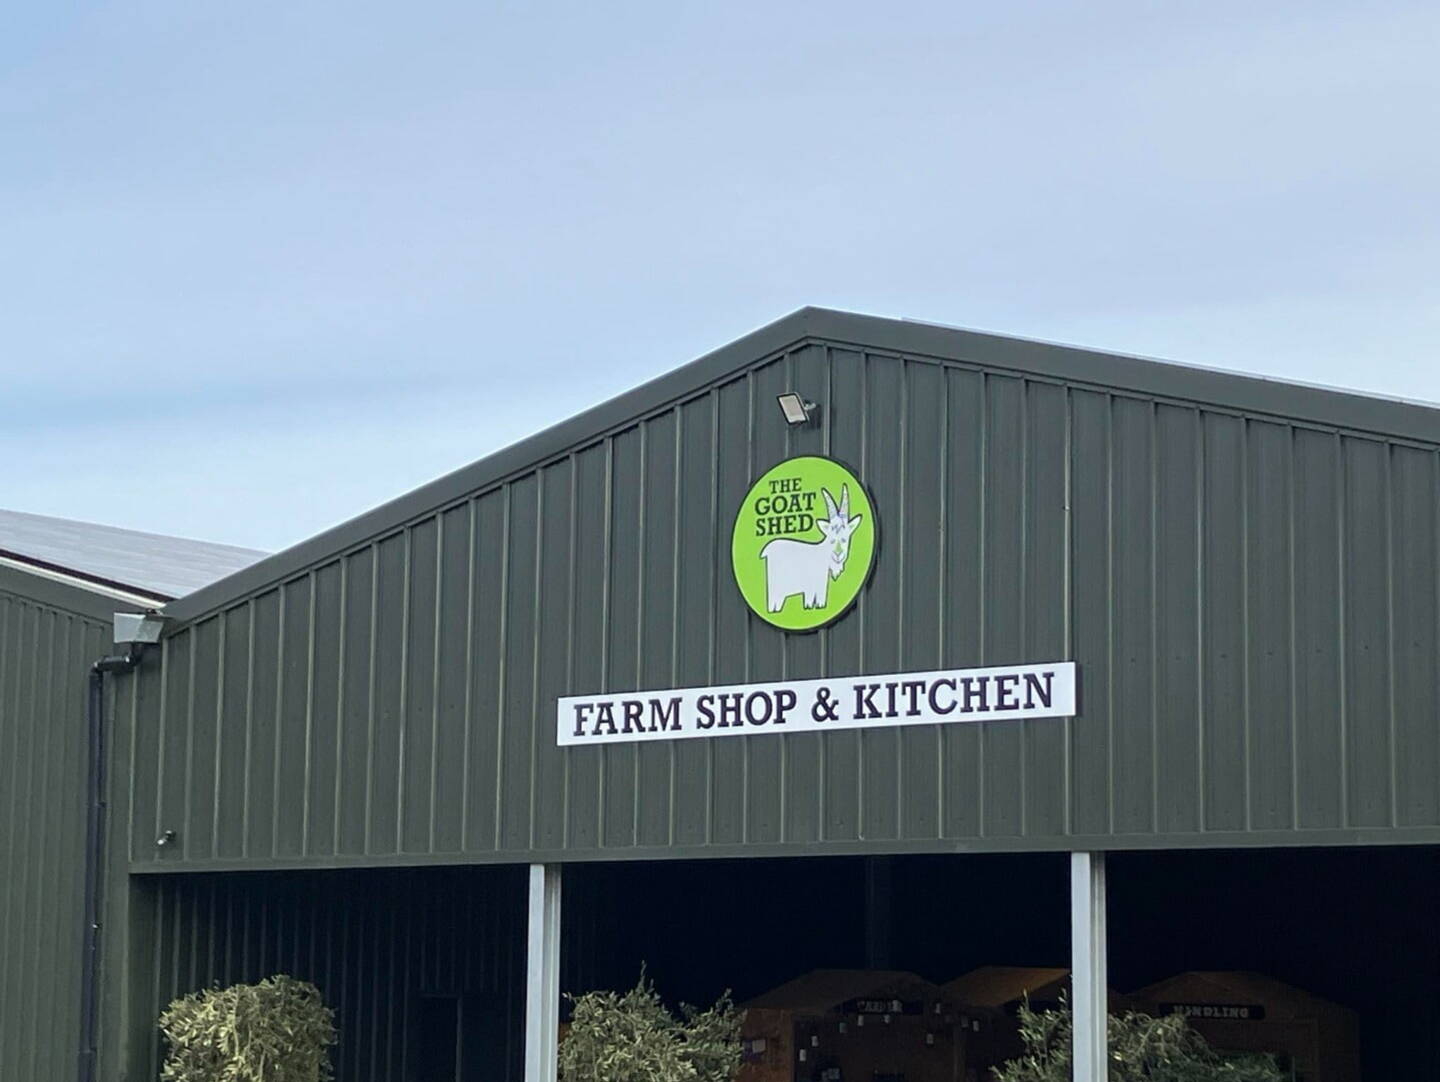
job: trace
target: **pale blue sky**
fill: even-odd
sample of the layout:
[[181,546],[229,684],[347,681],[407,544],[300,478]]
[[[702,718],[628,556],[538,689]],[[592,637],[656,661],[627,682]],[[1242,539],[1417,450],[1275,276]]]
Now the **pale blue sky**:
[[1440,4],[1429,2],[1198,2],[551,4],[14,0],[0,17],[0,506],[274,549],[290,544],[809,303],[901,316],[1440,401]]

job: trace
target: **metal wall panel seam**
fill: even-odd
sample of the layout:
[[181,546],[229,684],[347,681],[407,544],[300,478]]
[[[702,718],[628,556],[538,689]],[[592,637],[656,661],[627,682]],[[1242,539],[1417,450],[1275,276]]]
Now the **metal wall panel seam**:
[[368,854],[373,851],[371,835],[374,803],[374,754],[376,739],[376,701],[378,697],[378,644],[380,623],[379,586],[382,575],[379,538],[370,548],[370,591],[368,624],[367,683],[367,734],[365,754],[365,772],[362,841],[362,852]]
[[407,526],[403,533],[402,583],[400,649],[398,658],[386,658],[387,663],[398,663],[398,703],[395,780],[395,825],[394,852],[404,851],[404,809],[407,795],[406,778],[410,716],[409,704],[410,634],[412,620],[413,526]]
[[1159,585],[1159,489],[1160,445],[1158,431],[1158,405],[1151,400],[1148,412],[1148,439],[1150,447],[1150,493],[1148,512],[1150,528],[1149,553],[1150,633],[1149,667],[1150,729],[1150,829],[1155,832],[1160,822],[1159,802],[1162,783],[1159,755],[1161,742],[1158,721],[1160,671],[1157,663],[1162,641],[1159,632],[1159,611],[1162,603]]
[[[8,596],[0,599],[0,707],[8,707],[4,714],[12,721],[0,729],[1,765],[8,763],[9,781],[0,795],[9,807],[0,828],[3,833],[3,854],[9,866],[17,862],[17,837],[20,816],[16,814],[21,756],[18,751],[20,739],[19,681],[17,672],[21,652],[17,633],[12,630],[12,620],[18,625],[19,604]],[[0,898],[0,969],[0,1020],[11,1018],[9,976],[20,971],[10,946],[19,938],[15,934],[15,911],[19,902],[18,891],[8,889]],[[12,1042],[0,1041],[0,1067],[10,1060],[6,1050]],[[10,660],[13,656],[15,664],[12,669]]]
[[469,827],[471,801],[470,770],[472,744],[476,601],[475,596],[475,584],[477,557],[476,515],[478,501],[473,498],[467,501],[467,566],[465,587],[466,611],[462,739],[461,802],[461,815],[459,827],[459,850],[464,853],[470,848]]
[[[720,564],[723,534],[719,510],[720,468],[720,391],[713,387],[708,393],[711,418],[709,466],[711,479],[709,497],[711,549],[709,589],[709,618],[706,622],[706,663],[707,683],[712,684],[716,681],[718,644],[716,629],[718,620],[720,579],[721,575],[717,570]],[[714,806],[716,799],[716,777],[713,741],[705,740],[705,776],[704,827],[702,836],[705,844],[714,843]]]
[[25,974],[40,975],[43,955],[44,928],[53,914],[50,909],[54,897],[47,897],[48,875],[54,848],[51,832],[54,817],[45,813],[35,822],[34,809],[47,808],[50,796],[53,734],[48,723],[53,716],[51,699],[56,678],[54,652],[54,614],[37,608],[30,702],[34,748],[28,770],[30,795],[25,836],[27,850],[24,862],[28,887],[26,905],[29,918],[25,932],[26,953],[30,955],[30,962],[22,972],[21,983],[29,985],[29,993],[20,1003],[22,1020],[28,1016],[29,1039],[26,1044],[32,1077],[38,1057],[41,1014],[36,976],[26,978]]
[[[153,809],[154,815],[152,842],[158,838],[163,828],[163,811],[161,797],[162,787],[161,782],[165,773],[166,732],[169,718],[168,701],[169,678],[168,671],[175,641],[171,640],[162,640],[160,652],[158,710],[156,717],[156,766]],[[159,852],[153,859],[162,858],[164,854]]]
[[[277,610],[274,701],[273,706],[274,720],[271,753],[271,812],[269,849],[271,854],[278,855],[280,851],[278,839],[281,806],[288,796],[280,791],[281,775],[282,736],[286,723],[284,712],[284,696],[287,668],[287,654],[291,647],[287,633],[288,613],[293,580],[280,585],[278,592]],[[193,677],[190,692],[193,699]]]
[[[647,578],[645,571],[647,514],[648,508],[648,456],[649,424],[647,419],[637,425],[639,445],[637,455],[638,466],[635,484],[637,489],[638,509],[635,538],[636,589],[633,616],[635,639],[634,669],[627,680],[631,688],[643,687],[644,639],[646,587]],[[636,742],[623,749],[631,760],[631,810],[630,837],[633,843],[641,837],[641,744]]]
[[[566,595],[569,601],[566,611],[564,695],[574,695],[574,653],[577,582],[576,564],[578,556],[577,545],[580,467],[577,454],[572,452],[568,459],[570,480],[568,507],[569,525],[567,541],[566,570],[567,578]],[[571,841],[571,823],[570,819],[572,776],[572,755],[562,752],[562,785],[560,817],[561,846],[568,848]]]
[[[1063,640],[1066,660],[1073,660],[1076,655],[1075,635],[1074,558],[1075,543],[1073,505],[1074,405],[1072,389],[1067,385],[1062,388],[1064,401],[1063,465],[1064,535],[1062,567]],[[1074,831],[1074,756],[1075,718],[1064,718],[1062,825],[1064,836],[1071,836]],[[1082,716],[1088,711],[1083,682],[1080,687],[1081,697],[1078,706]]]
[[[241,784],[242,798],[241,829],[241,857],[250,857],[251,814],[250,803],[250,781],[252,774],[252,747],[254,722],[255,658],[256,649],[257,597],[246,602],[247,623],[246,632],[246,681],[243,752],[244,773]],[[164,714],[163,690],[166,683],[162,678],[162,698],[161,710]]]
[[[1338,621],[1338,740],[1337,753],[1340,806],[1339,823],[1344,826],[1351,825],[1348,778],[1350,753],[1348,740],[1349,722],[1348,624],[1350,603],[1347,576],[1350,494],[1345,439],[1337,434],[1333,439],[1337,494],[1336,511],[1337,556],[1336,560]],[[1295,708],[1295,671],[1292,660],[1292,679],[1291,750],[1297,780],[1293,788],[1296,811],[1293,824],[1299,826],[1298,741],[1298,718]],[[1294,513],[1292,500],[1291,527],[1292,623],[1291,632],[1292,657],[1297,648],[1294,618]],[[1292,459],[1294,443],[1292,427]]]
[[[781,780],[779,788],[779,803],[777,815],[777,837],[783,843],[789,841],[789,823],[790,787],[788,783],[789,773],[789,736],[783,733],[778,735],[778,750],[779,756],[778,775]],[[781,362],[784,379],[784,385],[787,390],[796,386],[795,369],[795,355],[793,351],[786,353]],[[779,680],[789,680],[790,644],[787,637],[781,640]],[[784,460],[795,455],[793,426],[785,423],[782,435]],[[756,473],[752,472],[746,479],[748,485],[756,480]]]
[[1395,615],[1394,520],[1397,503],[1394,497],[1394,465],[1395,449],[1393,443],[1387,441],[1384,445],[1384,488],[1386,505],[1384,514],[1386,574],[1385,602],[1387,647],[1386,652],[1386,686],[1389,740],[1388,757],[1389,808],[1388,826],[1394,827],[1399,825],[1397,750],[1396,655]]
[[[900,510],[896,542],[900,566],[896,584],[895,607],[897,615],[895,626],[895,649],[897,658],[906,657],[906,581],[913,571],[907,559],[910,529],[908,510],[910,506],[908,497],[909,441],[905,435],[911,424],[910,386],[912,366],[902,360],[899,367],[898,378],[900,400],[898,421],[901,433],[898,443],[897,492],[897,506]],[[904,795],[906,791],[905,758],[902,749],[897,748],[893,802],[893,810],[896,834],[903,836],[905,827]],[[899,743],[904,739],[899,733],[889,734]]]
[[[1292,425],[1283,425],[1286,436],[1286,484],[1284,500],[1287,528],[1286,567],[1289,571],[1290,581],[1290,828],[1300,827],[1300,785],[1299,724],[1299,638],[1296,633],[1296,511],[1295,488],[1296,478],[1295,429]],[[1344,700],[1345,687],[1342,673],[1341,696]],[[1345,657],[1344,643],[1341,643],[1341,658]],[[1344,612],[1344,594],[1341,594],[1341,605]],[[1346,820],[1342,814],[1341,824]]]
[[[978,610],[976,618],[979,665],[988,665],[988,631],[989,585],[986,569],[989,565],[988,532],[990,493],[989,477],[990,459],[990,376],[982,370],[979,382],[979,425],[977,469],[978,500],[977,505],[977,566],[980,570],[977,579]],[[988,728],[983,722],[977,726],[976,754],[977,812],[976,834],[983,839],[987,834],[988,816],[987,812],[988,796],[986,782],[986,751]]]
[[[308,855],[311,848],[311,796],[313,784],[314,712],[316,691],[315,678],[317,663],[317,615],[319,607],[319,574],[313,571],[309,577],[309,591],[310,603],[308,615],[304,732],[304,751],[302,777],[303,791],[301,797],[300,836],[298,850],[301,855]],[[337,731],[340,723],[337,715]]]
[[543,600],[545,590],[544,561],[544,540],[546,529],[544,500],[549,474],[548,469],[536,472],[535,502],[534,575],[531,621],[530,693],[529,700],[531,716],[528,771],[529,775],[527,824],[526,833],[531,848],[536,847],[537,829],[537,800],[539,784],[540,742],[542,733],[549,736],[548,728],[541,723],[540,699],[541,631],[544,619]]
[[[614,549],[614,439],[608,437],[604,442],[603,517],[603,556],[600,580],[601,590],[602,629],[608,629],[610,622],[610,596],[612,556]],[[603,844],[605,837],[605,810],[607,805],[610,752],[609,746],[599,749],[599,756],[595,814],[597,822],[602,825],[596,838]],[[612,675],[610,669],[610,636],[603,630],[599,637],[600,667],[600,684],[603,691],[612,691]]]
[[1115,828],[1116,782],[1115,744],[1116,718],[1116,630],[1115,595],[1116,573],[1115,518],[1115,395],[1107,393],[1103,395],[1105,403],[1105,455],[1104,468],[1106,508],[1105,513],[1106,547],[1106,670],[1107,674],[1106,737],[1107,772],[1106,781],[1106,833],[1113,833]]
[[[1030,414],[1032,394],[1030,381],[1020,378],[1019,487],[1019,508],[1020,550],[1018,558],[1019,580],[1018,625],[1018,644],[1025,650],[1031,628],[1029,619],[1031,534],[1030,524],[1031,504],[1031,447]],[[1027,721],[1022,721],[1018,733],[1019,738],[1018,803],[1019,812],[1018,831],[1022,836],[1029,834],[1029,775],[1031,770],[1029,737],[1033,726]]]
[[339,559],[339,591],[337,625],[337,666],[335,691],[336,699],[336,736],[334,752],[333,808],[331,853],[341,853],[341,834],[343,794],[343,759],[346,729],[346,698],[349,615],[348,609],[349,589],[348,583],[350,558],[346,556]]
[[[1430,456],[1432,481],[1430,487],[1432,511],[1432,524],[1433,536],[1440,544],[1440,451],[1433,451]],[[1440,647],[1440,574],[1436,574],[1435,581],[1433,643]],[[1440,663],[1434,666],[1434,678],[1436,702],[1440,704]],[[1440,755],[1437,755],[1437,761],[1432,764],[1433,769],[1428,776],[1432,779],[1440,779]],[[1439,743],[1436,751],[1440,751]]]
[[[937,632],[937,668],[949,662],[947,603],[949,591],[949,561],[945,555],[949,552],[950,478],[950,381],[948,371],[941,367],[940,425],[938,444],[940,450],[938,480],[938,519],[942,533],[938,539],[937,583],[936,608]],[[937,802],[936,836],[944,836],[948,819],[948,789],[946,783],[948,761],[944,728],[937,725],[935,762]],[[822,813],[822,828],[825,821]]]
[[[679,684],[680,650],[678,609],[686,603],[682,600],[681,561],[681,533],[682,481],[685,461],[683,437],[685,433],[685,416],[679,407],[673,407],[674,427],[674,481],[672,495],[671,578],[671,598],[669,680],[672,687]],[[674,845],[678,813],[677,796],[677,766],[675,742],[666,742],[669,761],[669,808],[667,844]],[[573,588],[569,596],[572,610],[574,603]],[[573,547],[574,537],[572,529],[571,542]],[[572,472],[572,491],[575,477]]]
[[[861,477],[869,477],[870,443],[869,411],[865,406],[866,391],[869,385],[870,355],[865,349],[856,352],[859,359],[858,387],[861,400],[857,410],[860,420],[859,445],[859,469]],[[864,811],[867,785],[866,760],[864,753],[864,733],[855,736],[858,746],[855,797],[855,832],[857,837],[864,838],[866,829]],[[857,630],[857,663],[859,672],[867,671],[866,655],[868,606],[863,595],[855,611]]]
[[[756,476],[755,449],[755,421],[756,417],[755,370],[753,366],[745,374],[746,406],[746,484],[750,483]],[[752,742],[742,736],[740,796],[740,839],[745,842],[750,841],[750,755]],[[752,659],[754,644],[754,628],[747,614],[744,636],[744,652],[743,673],[746,683],[752,679]]]
[[192,628],[184,635],[188,643],[187,658],[187,680],[185,713],[186,743],[185,768],[182,809],[179,821],[181,859],[190,859],[192,852],[190,832],[187,828],[192,819],[194,803],[193,762],[196,749],[195,730],[195,701],[197,628]]
[[502,847],[502,831],[504,795],[502,789],[505,770],[504,739],[508,721],[505,706],[508,678],[508,668],[505,662],[510,589],[510,554],[511,508],[513,497],[513,487],[507,483],[503,490],[501,538],[501,565],[497,643],[500,655],[497,664],[496,699],[495,703],[496,719],[495,745],[496,749],[496,769],[492,794],[494,817],[492,847],[497,853]]
[[1253,711],[1251,673],[1251,566],[1252,562],[1250,513],[1251,425],[1248,419],[1242,418],[1240,422],[1241,439],[1240,445],[1241,575],[1242,636],[1241,653],[1243,732],[1242,748],[1243,760],[1243,824],[1246,831],[1253,829],[1253,771],[1251,757],[1251,737],[1253,722]]
[[1209,661],[1205,629],[1210,600],[1204,572],[1209,552],[1205,543],[1207,522],[1206,493],[1209,480],[1207,469],[1208,440],[1202,410],[1196,409],[1191,412],[1194,419],[1196,455],[1195,460],[1195,541],[1197,557],[1194,582],[1196,599],[1195,614],[1195,635],[1197,658],[1195,669],[1196,687],[1196,823],[1197,829],[1203,833],[1207,825],[1206,794],[1207,778],[1206,761],[1207,747],[1206,734],[1207,708],[1205,672]]

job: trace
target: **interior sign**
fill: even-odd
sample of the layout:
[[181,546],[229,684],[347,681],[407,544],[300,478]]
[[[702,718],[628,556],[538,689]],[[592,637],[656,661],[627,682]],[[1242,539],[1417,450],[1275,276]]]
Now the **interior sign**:
[[1160,1003],[1159,1008],[1161,1014],[1180,1014],[1190,1019],[1237,1021],[1260,1021],[1265,1019],[1265,1009],[1263,1005],[1253,1004],[1179,1003]]
[[557,740],[561,746],[678,739],[1073,716],[1076,712],[1076,665],[1072,662],[986,668],[566,697],[558,699]]

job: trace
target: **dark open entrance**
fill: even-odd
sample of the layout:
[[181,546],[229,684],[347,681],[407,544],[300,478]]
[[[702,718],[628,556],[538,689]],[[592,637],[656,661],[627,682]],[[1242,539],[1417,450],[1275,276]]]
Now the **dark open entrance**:
[[[817,968],[905,970],[941,985],[983,966],[1069,967],[1068,861],[1064,855],[963,855],[572,866],[566,870],[564,989],[629,988],[644,962],[659,989],[670,999],[707,1004],[729,987],[741,1003]],[[1129,995],[1188,972],[1253,974],[1355,1013],[1363,1079],[1440,1078],[1440,855],[1430,848],[1385,849],[1274,849],[1115,853],[1109,857],[1110,982],[1117,1008],[1160,1009]],[[1331,1060],[1321,1079],[1354,1077],[1336,1071],[1344,1047],[1321,1040],[1320,1055]]]
[[[134,1077],[157,1076],[154,1017],[170,998],[199,988],[283,972],[315,981],[339,1013],[337,1076],[351,1082],[487,1082],[520,1079],[524,1019],[526,874],[520,866],[154,876],[136,879],[134,983],[138,1061]],[[564,870],[562,989],[568,993],[632,987],[643,964],[667,1000],[708,1004],[728,988],[742,1003],[817,969],[896,969],[942,985],[981,966],[1069,967],[1068,859],[1064,854],[964,855],[569,864]],[[1357,1012],[1364,1072],[1369,1082],[1440,1077],[1440,851],[1428,848],[1123,852],[1108,857],[1111,987],[1126,994],[1187,971],[1254,971]],[[913,1072],[904,1082],[931,1082]]]

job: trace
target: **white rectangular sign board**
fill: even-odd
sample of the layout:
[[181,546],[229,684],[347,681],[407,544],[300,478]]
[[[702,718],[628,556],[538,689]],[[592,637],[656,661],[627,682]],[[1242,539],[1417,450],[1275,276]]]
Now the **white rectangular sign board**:
[[1076,667],[1073,661],[988,668],[834,678],[567,697],[558,699],[557,741],[562,746],[866,728],[1073,716],[1076,712]]

